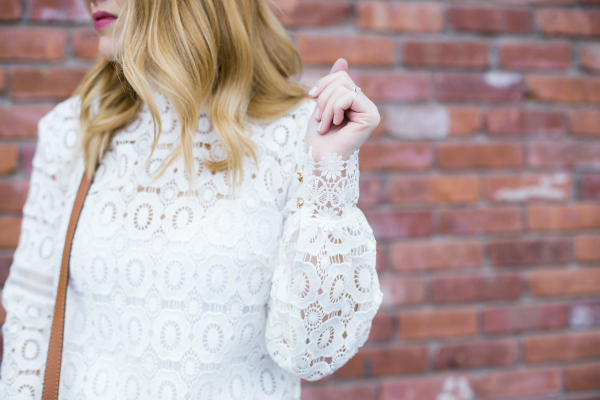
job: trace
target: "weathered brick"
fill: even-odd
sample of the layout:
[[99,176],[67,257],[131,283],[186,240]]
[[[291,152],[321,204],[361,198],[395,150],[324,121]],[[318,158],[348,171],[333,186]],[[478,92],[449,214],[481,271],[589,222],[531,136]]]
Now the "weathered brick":
[[376,142],[367,141],[361,148],[359,155],[359,163],[361,170],[421,170],[429,168],[432,164],[433,156],[430,142],[415,143]]
[[534,305],[524,306],[502,307],[488,309],[483,312],[483,330],[487,334],[516,333],[535,330],[544,330],[564,328],[568,325],[568,310],[566,305],[562,304],[546,304],[544,305]]
[[565,370],[565,387],[566,391],[571,392],[583,391],[600,390],[600,363],[594,363],[592,364],[568,366]]
[[323,27],[340,25],[348,21],[350,13],[350,5],[346,2],[341,1],[323,2],[315,0],[305,0],[301,1],[293,0],[277,0],[274,2],[281,10],[281,14],[278,9],[275,14],[283,25],[287,27]]
[[552,264],[560,264],[568,262],[570,258],[570,243],[568,239],[564,238],[541,238],[537,239],[523,238],[518,239],[505,239],[490,241],[488,244],[488,251],[492,265],[498,267],[527,266],[534,266]]
[[459,204],[472,203],[477,201],[479,197],[479,181],[477,175],[467,175],[420,176],[394,176],[389,183],[388,188],[387,197],[391,203],[402,204],[435,204],[446,203]]
[[522,144],[513,142],[481,143],[469,142],[461,143],[454,142],[440,144],[438,148],[438,163],[441,169],[447,169],[476,168],[482,169],[499,168],[515,168],[523,166],[524,157]]
[[574,254],[577,261],[584,262],[593,262],[600,261],[600,235],[580,235],[575,238],[574,243]]
[[543,8],[536,10],[534,16],[536,24],[543,34],[550,35],[581,36],[587,36],[589,37],[600,36],[600,11],[583,9]]
[[13,249],[17,247],[20,233],[21,225],[21,218],[17,217],[0,216],[0,248],[5,249]]
[[382,381],[381,386],[381,400],[424,400],[450,397],[451,398],[460,398],[472,396],[472,384],[468,376],[446,375],[436,375],[432,377],[401,379],[395,379],[389,378]]
[[488,133],[492,135],[509,136],[560,136],[566,133],[566,126],[564,114],[560,111],[550,110],[511,108],[493,108],[488,110],[486,118],[487,128]]
[[542,75],[531,75],[526,77],[525,83],[529,97],[536,100],[548,102],[561,103],[587,103],[596,104],[600,103],[600,78],[596,77],[578,76]]
[[525,34],[531,32],[532,28],[532,18],[529,10],[524,8],[503,8],[481,7],[464,7],[450,7],[448,10],[448,24],[453,30],[461,32],[475,32],[489,34],[509,33],[514,34]]
[[36,148],[36,144],[32,143],[26,143],[19,146],[21,147],[20,151],[21,165],[22,170],[27,174],[31,174],[32,170],[32,162],[35,152]]
[[479,41],[465,40],[458,41],[454,40],[436,41],[425,41],[407,40],[402,43],[402,60],[405,65],[413,67],[467,68],[481,69],[489,66],[489,46],[484,42]]
[[6,89],[7,83],[7,79],[5,70],[2,68],[0,68],[0,92],[4,92]]
[[414,241],[397,243],[390,246],[390,257],[392,264],[392,268],[397,271],[412,271],[429,270],[475,268],[481,267],[483,260],[483,253],[481,245],[478,241],[470,240],[461,240],[459,241]]
[[368,339],[368,343],[382,342],[386,342],[392,339],[392,336],[394,328],[394,316],[390,313],[382,310],[378,310],[378,311],[374,318],[373,317],[372,325]]
[[501,275],[475,275],[448,277],[433,278],[431,284],[431,298],[434,303],[469,302],[476,302],[500,300],[515,300],[521,298],[522,288],[521,280],[518,274],[503,274]]
[[400,313],[398,317],[399,319],[399,333],[400,339],[414,339],[437,338],[471,336],[477,333],[477,315],[475,309],[453,309],[451,310],[416,311]]
[[585,136],[600,137],[600,110],[595,108],[593,109],[574,109],[569,112],[569,120],[571,132],[573,135],[580,136]]
[[475,134],[481,128],[483,119],[478,109],[474,107],[457,107],[449,107],[450,119],[450,136],[469,136]]
[[20,19],[22,15],[22,6],[20,0],[3,0],[0,4],[0,21],[15,21]]
[[50,111],[54,107],[51,105],[13,105],[6,107],[0,107],[0,121],[3,121],[0,125],[0,137],[11,138],[33,138],[37,137],[38,129],[38,123],[39,119]]
[[578,191],[580,199],[600,199],[600,174],[585,174],[580,177]]
[[531,398],[541,396],[545,396],[561,392],[562,384],[561,370],[558,368],[546,368],[540,369],[520,371],[494,372],[488,374],[478,380],[476,385],[478,397],[483,400],[490,400],[504,398]]
[[[353,384],[349,386],[345,384],[343,385],[336,384],[320,385],[311,385],[312,381],[305,381],[309,385],[304,385],[304,381],[302,388],[302,398],[308,400],[355,400],[372,399],[376,398],[377,386],[375,383],[363,383]],[[342,367],[342,370],[346,367]],[[323,378],[321,378],[320,383]]]
[[429,98],[430,87],[428,75],[422,73],[390,72],[379,72],[375,74],[371,73],[359,73],[353,75],[353,79],[356,85],[360,86],[364,93],[367,94],[372,101],[423,101]]
[[523,97],[524,89],[522,77],[515,73],[490,71],[486,73],[436,73],[435,78],[436,94],[438,99],[442,101],[497,102],[519,102]]
[[535,231],[573,231],[585,229],[596,229],[600,228],[600,205],[594,204],[576,203],[572,203],[567,205],[533,205],[529,207],[527,215],[528,226]]
[[567,42],[542,42],[544,43],[532,42],[513,41],[501,43],[499,47],[499,58],[501,67],[505,69],[514,70],[563,70],[569,68],[572,60],[571,51],[571,45]]
[[11,99],[16,100],[44,99],[63,100],[71,96],[71,95],[87,71],[87,69],[81,68],[66,68],[60,67],[45,69],[30,67],[14,67],[11,74],[12,86],[12,90]]
[[73,31],[71,40],[73,56],[77,58],[88,60],[92,60],[97,58],[99,54],[98,47],[99,38],[97,33],[93,29],[85,28],[81,28]]
[[359,188],[360,194],[358,204],[359,207],[361,207],[379,204],[383,201],[383,181],[381,177],[377,176],[361,175],[359,181]]
[[587,142],[551,141],[536,141],[530,142],[527,151],[528,164],[533,167],[551,167],[574,168],[600,168],[600,143],[591,141]]
[[18,165],[19,153],[19,149],[17,145],[11,144],[0,144],[0,174],[8,174],[12,173],[16,171]]
[[345,58],[350,65],[363,66],[390,66],[394,64],[395,56],[395,46],[393,41],[389,37],[383,36],[340,36],[326,36],[309,33],[301,33],[296,36],[298,49],[305,64],[320,65],[328,65],[332,64],[339,58]]
[[579,54],[580,66],[585,69],[592,71],[600,71],[600,44],[594,43],[584,44],[580,45],[579,50]]
[[546,174],[540,173],[501,174],[487,175],[484,181],[484,189],[487,200],[496,202],[517,203],[526,202],[534,200],[555,201],[564,201],[571,198],[571,178],[567,173],[560,172]]
[[575,332],[538,336],[530,336],[525,338],[523,342],[524,359],[528,363],[537,363],[559,361],[590,359],[600,357],[600,331],[591,331],[589,332]]
[[555,269],[534,271],[528,275],[527,280],[531,293],[535,296],[541,297],[562,296],[573,296],[596,295],[600,294],[600,268],[569,268],[567,269]]
[[3,39],[0,43],[0,60],[47,61],[53,61],[64,60],[66,55],[66,42],[67,38],[66,31],[61,28],[13,27],[15,28],[4,28],[0,29],[0,35]]
[[441,345],[435,353],[433,360],[433,365],[436,370],[445,370],[449,369],[454,370],[482,368],[505,366],[512,365],[516,363],[518,359],[518,350],[516,342],[511,339],[503,339],[501,340],[492,340],[468,342],[458,344],[454,343]]
[[84,22],[90,22],[90,16],[83,2],[75,0],[63,0],[59,1],[39,0],[28,0],[27,3],[29,20],[33,21],[48,22],[54,22],[54,21],[79,23]]
[[591,328],[600,326],[600,298],[599,300],[583,301],[571,304],[569,322],[571,327],[576,328]]
[[386,278],[380,278],[380,283],[381,289],[384,294],[383,306],[396,306],[408,304],[415,304],[422,303],[425,298],[425,281],[420,278],[384,277]]
[[368,211],[364,213],[374,232],[375,237],[379,239],[389,239],[411,237],[430,236],[432,233],[432,217],[431,212],[427,211]]
[[412,32],[421,33],[431,33],[440,32],[443,28],[444,23],[443,10],[441,4],[424,2],[414,3],[359,2],[357,5],[357,25],[359,29]]
[[[5,254],[4,255],[0,255],[0,287],[4,287],[4,285],[9,274],[11,265],[13,261],[13,257]],[[1,353],[0,355],[0,362],[1,360]]]
[[[348,361],[345,367],[336,372],[335,377],[341,379],[355,379],[407,374],[423,372],[426,370],[427,362],[427,348],[424,346],[416,347],[388,347],[368,348],[362,349],[353,357]],[[403,360],[403,362],[398,362],[398,360]]]
[[518,232],[522,230],[523,226],[519,209],[515,207],[508,207],[481,208],[463,209],[449,209],[441,210],[439,214],[439,229],[441,233],[448,234],[464,234],[499,233]]
[[14,180],[8,181],[0,181],[0,211],[5,212],[20,212],[22,210],[28,193],[29,185],[27,181]]

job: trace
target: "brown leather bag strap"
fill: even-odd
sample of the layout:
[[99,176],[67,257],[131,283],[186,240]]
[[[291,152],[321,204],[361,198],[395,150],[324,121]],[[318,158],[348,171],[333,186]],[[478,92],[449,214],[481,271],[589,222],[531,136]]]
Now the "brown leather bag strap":
[[85,172],[84,172],[75,200],[71,214],[64,246],[54,312],[51,330],[43,385],[42,400],[58,400],[59,387],[62,355],[65,312],[67,286],[69,273],[69,262],[73,237],[75,230],[84,201],[93,179],[88,179]]

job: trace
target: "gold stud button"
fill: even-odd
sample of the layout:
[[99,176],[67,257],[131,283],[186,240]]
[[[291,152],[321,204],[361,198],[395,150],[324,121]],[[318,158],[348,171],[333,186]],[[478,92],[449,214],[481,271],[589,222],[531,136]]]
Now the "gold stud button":
[[297,208],[299,208],[303,206],[304,202],[303,198],[299,197],[297,200]]
[[303,177],[301,173],[299,172],[298,171],[297,176],[298,180],[302,183],[303,181]]

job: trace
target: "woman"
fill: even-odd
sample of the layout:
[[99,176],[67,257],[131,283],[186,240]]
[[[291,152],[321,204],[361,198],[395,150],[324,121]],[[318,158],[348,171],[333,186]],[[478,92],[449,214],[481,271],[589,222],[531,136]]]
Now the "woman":
[[300,379],[317,380],[343,366],[366,341],[382,296],[375,267],[375,241],[370,227],[358,207],[358,149],[380,122],[376,106],[354,84],[347,73],[347,63],[341,58],[307,96],[305,87],[290,79],[302,71],[298,53],[264,0],[86,0],[99,36],[100,58],[70,98],[58,104],[38,122],[39,138],[18,248],[1,298],[8,315],[2,330],[4,339],[0,399],[40,399],[59,268],[68,221],[82,174],[95,175],[79,219],[71,250],[59,394],[64,399],[300,399]]

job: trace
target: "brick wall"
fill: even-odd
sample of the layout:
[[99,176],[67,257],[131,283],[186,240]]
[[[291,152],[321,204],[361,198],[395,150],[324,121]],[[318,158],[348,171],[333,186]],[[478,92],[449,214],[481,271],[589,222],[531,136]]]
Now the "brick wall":
[[[286,13],[283,20],[306,62],[304,80],[309,85],[324,74],[339,56],[349,60],[351,77],[380,108],[383,122],[360,152],[362,176],[360,204],[378,237],[378,268],[385,297],[366,346],[338,372],[317,382],[303,382],[303,399],[459,400],[525,399],[600,400],[600,114],[600,0],[506,0],[376,1],[276,0]],[[97,54],[95,36],[81,0],[1,0],[0,9],[0,209],[0,281],[5,280],[17,240],[21,209],[28,189],[27,178],[35,145],[37,120],[70,93]]]

